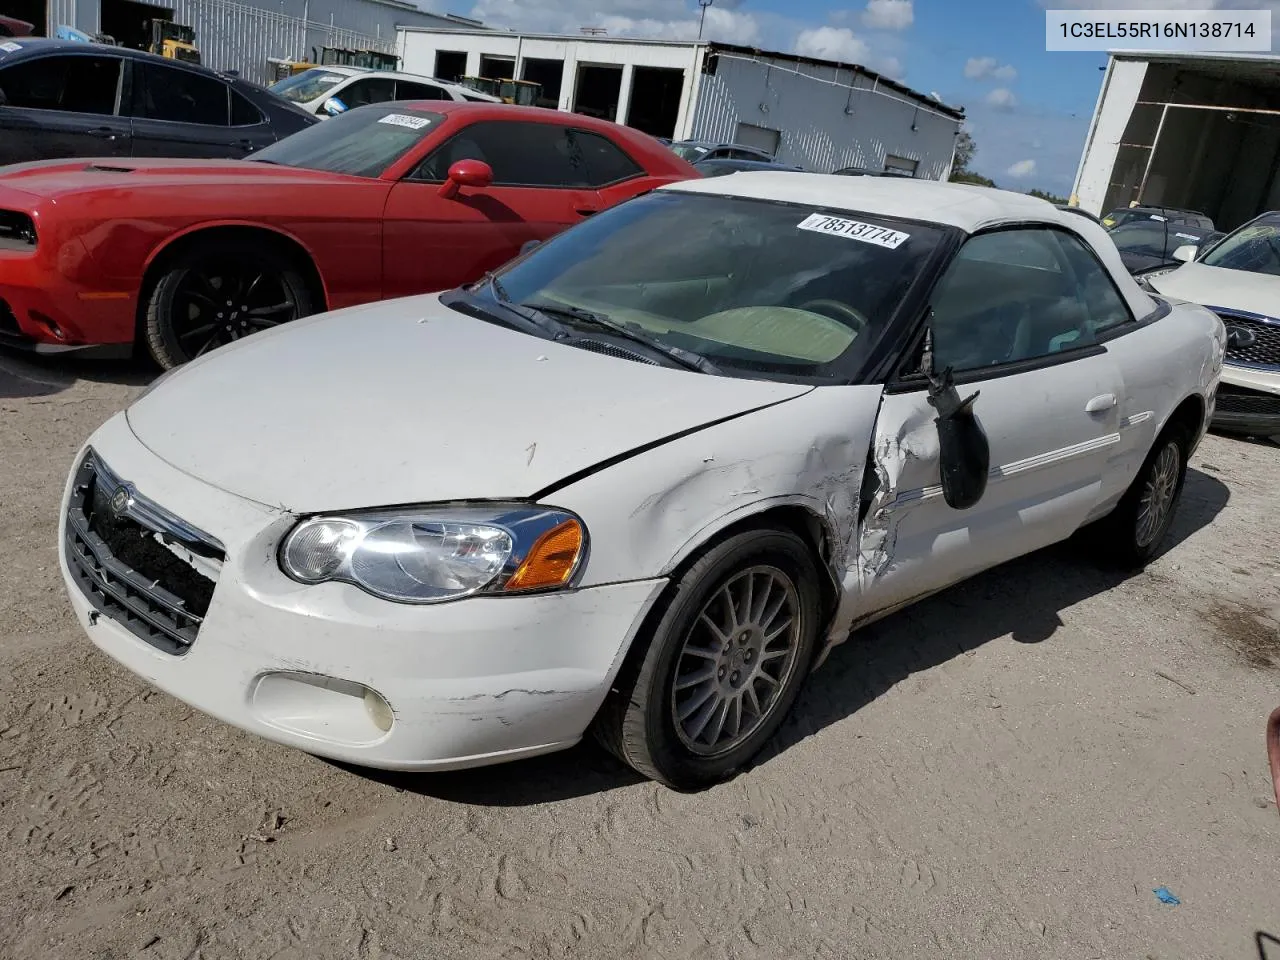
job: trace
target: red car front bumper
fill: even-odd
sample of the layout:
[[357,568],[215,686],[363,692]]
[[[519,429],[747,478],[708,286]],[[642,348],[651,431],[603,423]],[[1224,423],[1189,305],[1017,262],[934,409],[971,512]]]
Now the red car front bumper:
[[131,346],[134,340],[137,300],[135,292],[117,290],[98,281],[86,250],[77,239],[61,243],[56,251],[36,249],[29,252],[0,249],[0,344],[46,352],[57,352],[94,346]]

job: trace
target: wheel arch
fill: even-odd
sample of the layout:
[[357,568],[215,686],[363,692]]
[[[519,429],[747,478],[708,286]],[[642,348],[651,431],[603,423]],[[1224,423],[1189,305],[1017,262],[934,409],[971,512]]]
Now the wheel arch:
[[285,256],[305,277],[316,299],[317,313],[327,309],[328,292],[314,254],[298,237],[277,227],[241,221],[205,222],[188,227],[170,236],[150,254],[144,266],[138,296],[135,320],[135,338],[141,335],[150,299],[166,268],[178,257],[203,244],[241,241],[268,245]]
[[1207,404],[1203,396],[1198,393],[1193,393],[1185,398],[1173,408],[1168,417],[1160,425],[1156,435],[1157,441],[1172,429],[1177,431],[1187,438],[1184,448],[1184,454],[1188,457],[1194,448],[1194,444],[1205,428]]
[[830,520],[806,501],[788,498],[762,501],[724,515],[705,525],[679,548],[662,570],[662,576],[674,581],[703,555],[721,542],[746,531],[778,529],[795,534],[804,543],[821,573],[819,587],[823,607],[824,629],[834,615],[843,589],[834,571],[836,535]]

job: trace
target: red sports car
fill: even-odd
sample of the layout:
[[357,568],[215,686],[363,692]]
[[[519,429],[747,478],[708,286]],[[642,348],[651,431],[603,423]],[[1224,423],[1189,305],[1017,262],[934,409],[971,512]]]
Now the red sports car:
[[350,111],[284,139],[245,160],[115,160],[43,161],[0,168],[0,342],[51,352],[95,346],[122,353],[144,343],[162,367],[173,367],[231,340],[312,313],[383,299],[445,289],[478,279],[520,252],[529,241],[542,240],[612,204],[666,183],[698,176],[693,167],[646,134],[593,118],[543,109],[476,103],[428,101],[375,104]]

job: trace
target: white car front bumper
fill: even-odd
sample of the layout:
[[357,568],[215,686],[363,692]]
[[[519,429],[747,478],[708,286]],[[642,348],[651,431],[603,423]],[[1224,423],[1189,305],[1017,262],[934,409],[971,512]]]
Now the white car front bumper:
[[[364,766],[408,770],[453,769],[530,756],[571,746],[580,739],[604,698],[630,642],[666,581],[655,579],[528,597],[477,597],[421,607],[382,601],[346,584],[299,585],[278,570],[275,546],[297,518],[286,509],[267,507],[214,488],[174,468],[142,445],[119,414],[90,438],[89,444],[117,476],[135,485],[137,493],[217,538],[226,549],[214,590],[194,641],[180,654],[165,652],[127,625],[122,606],[100,588],[90,600],[85,563],[70,559],[68,510],[85,450],[81,451],[63,497],[59,536],[61,565],[73,607],[89,637],[103,651],[156,686],[208,714],[250,732],[322,756]],[[390,729],[367,693],[370,689],[391,708]],[[148,598],[133,590],[126,600],[145,605]]]

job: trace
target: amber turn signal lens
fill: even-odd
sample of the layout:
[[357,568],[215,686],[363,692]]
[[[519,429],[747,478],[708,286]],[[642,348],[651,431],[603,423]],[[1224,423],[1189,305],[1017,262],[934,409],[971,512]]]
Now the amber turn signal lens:
[[547,531],[536,541],[526,557],[503,588],[507,591],[516,591],[561,586],[569,581],[577,565],[583,546],[583,529],[576,520],[566,520]]

